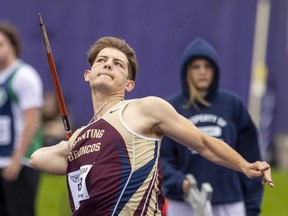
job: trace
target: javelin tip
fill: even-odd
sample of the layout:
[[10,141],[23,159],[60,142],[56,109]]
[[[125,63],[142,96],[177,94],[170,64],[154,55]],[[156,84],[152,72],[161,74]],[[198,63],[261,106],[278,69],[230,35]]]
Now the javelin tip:
[[43,21],[40,13],[38,13],[39,24],[42,25],[43,25]]

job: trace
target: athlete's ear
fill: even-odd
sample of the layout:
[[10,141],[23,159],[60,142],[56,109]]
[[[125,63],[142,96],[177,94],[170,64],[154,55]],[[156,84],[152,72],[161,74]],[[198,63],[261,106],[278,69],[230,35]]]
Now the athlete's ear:
[[89,70],[85,70],[84,75],[84,79],[87,83],[88,82],[90,77],[91,71]]
[[128,79],[127,81],[126,88],[125,88],[127,92],[129,92],[133,90],[135,86],[135,81],[131,80]]

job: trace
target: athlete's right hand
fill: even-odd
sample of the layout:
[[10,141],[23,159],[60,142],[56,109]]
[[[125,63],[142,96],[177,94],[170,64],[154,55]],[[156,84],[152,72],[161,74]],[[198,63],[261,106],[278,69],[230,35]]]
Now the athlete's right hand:
[[68,142],[68,146],[69,152],[72,150],[75,144],[75,141],[81,131],[81,130],[82,129],[78,128],[69,139]]

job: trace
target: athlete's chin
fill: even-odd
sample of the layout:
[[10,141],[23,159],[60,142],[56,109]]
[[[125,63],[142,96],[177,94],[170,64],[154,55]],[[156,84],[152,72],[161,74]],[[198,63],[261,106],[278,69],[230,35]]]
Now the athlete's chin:
[[110,80],[114,78],[108,74],[101,74],[97,77],[103,79],[110,79]]
[[110,89],[111,89],[112,85],[113,87],[113,82],[111,82],[111,80],[109,81],[99,81],[95,82],[90,86],[94,89],[100,91],[106,91]]

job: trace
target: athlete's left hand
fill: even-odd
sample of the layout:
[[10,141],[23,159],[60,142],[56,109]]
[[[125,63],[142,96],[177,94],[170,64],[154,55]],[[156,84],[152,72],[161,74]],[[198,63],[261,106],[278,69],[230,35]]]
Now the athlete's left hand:
[[274,184],[271,175],[271,170],[270,166],[267,162],[263,161],[257,161],[255,162],[250,164],[250,165],[247,171],[249,171],[246,173],[247,177],[248,177],[252,179],[254,178],[261,177],[263,178],[262,183],[263,185],[267,183],[270,187],[274,187]]

